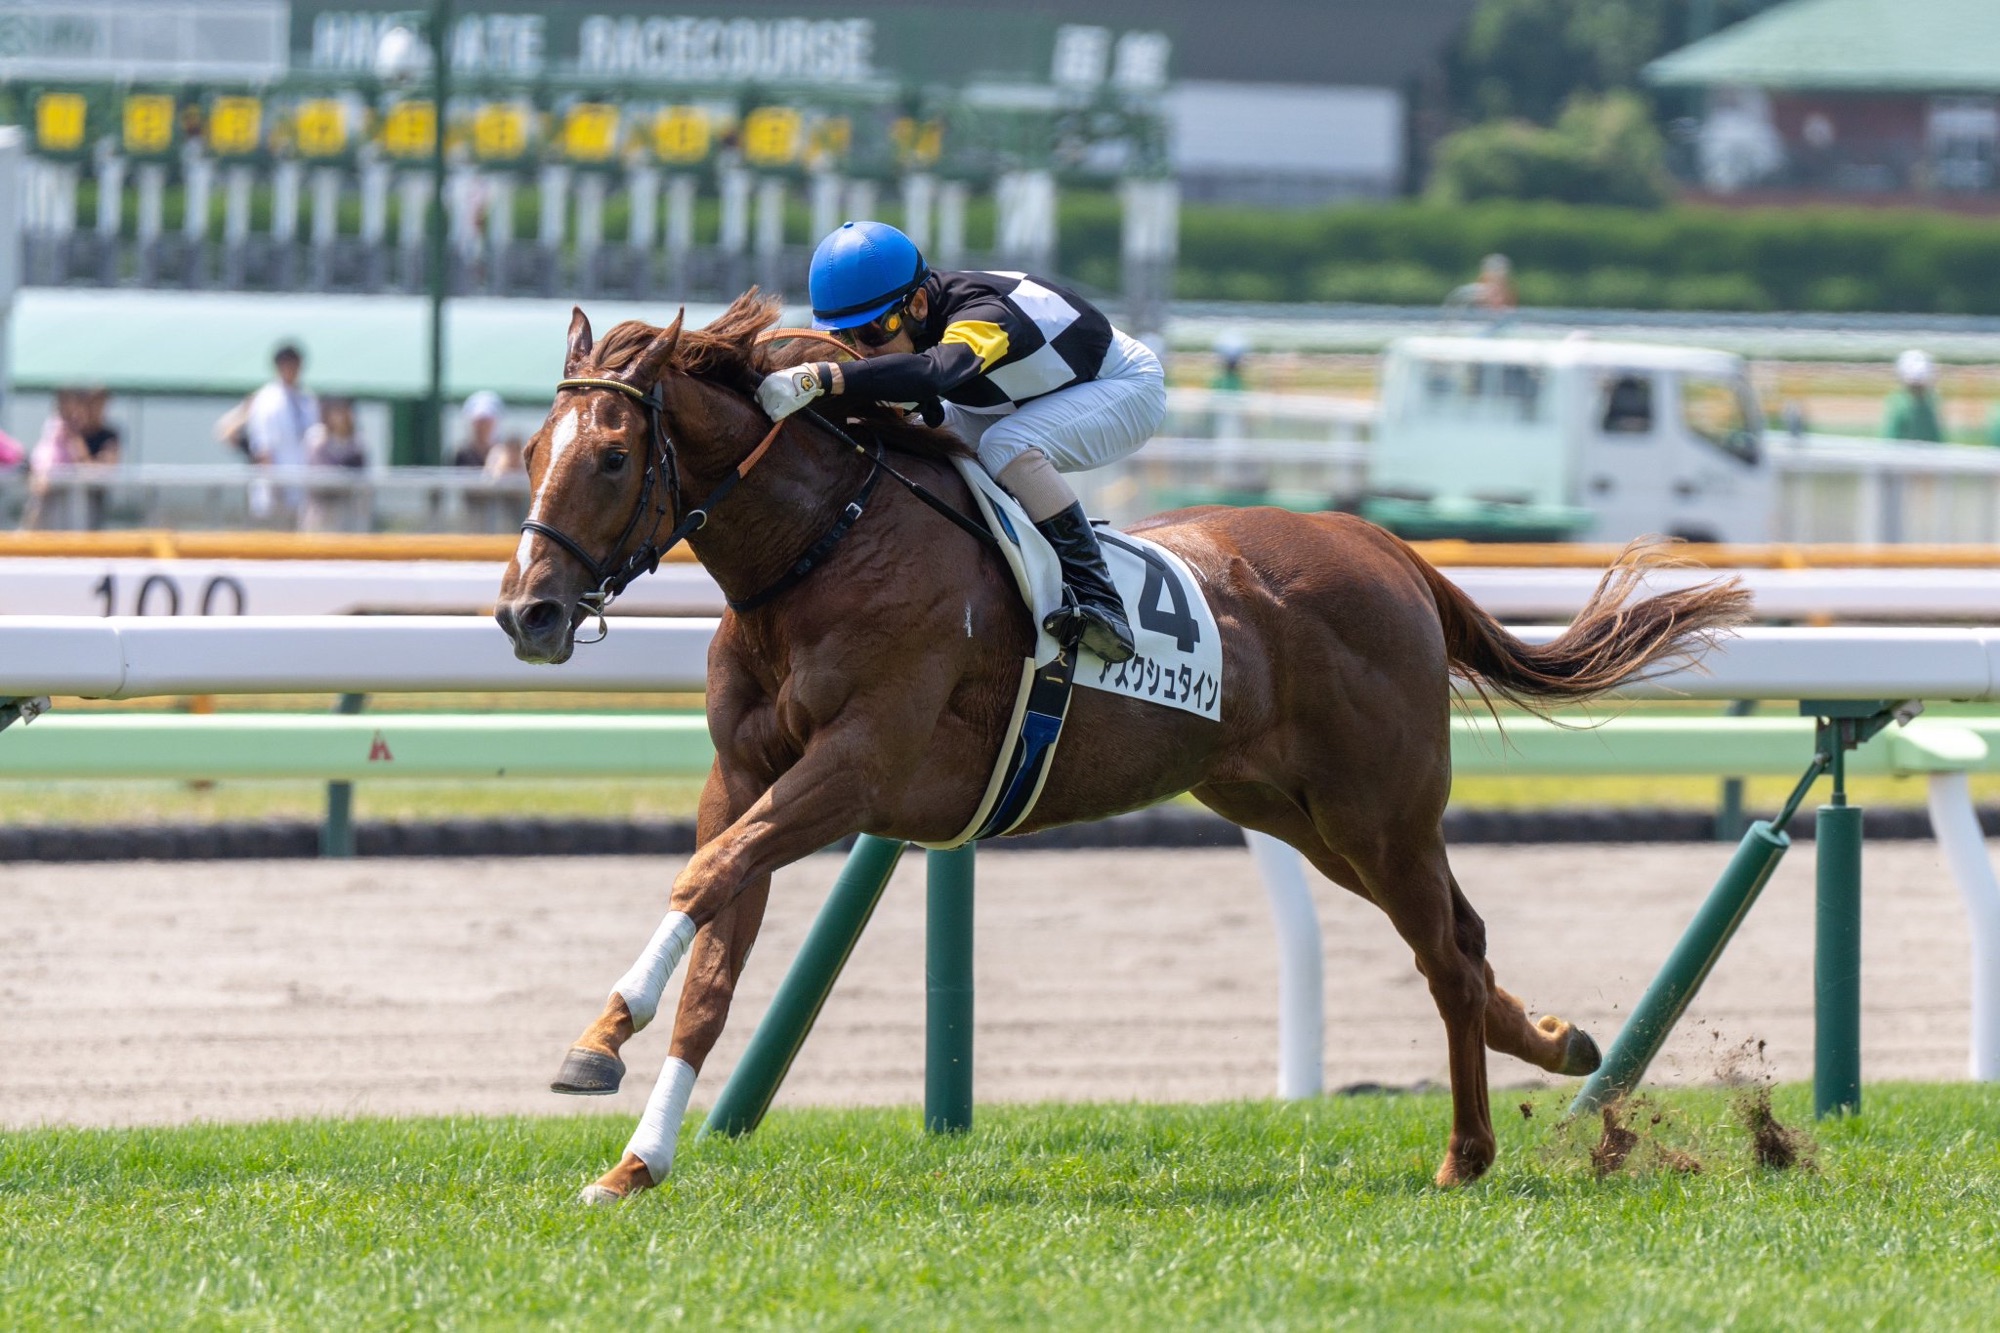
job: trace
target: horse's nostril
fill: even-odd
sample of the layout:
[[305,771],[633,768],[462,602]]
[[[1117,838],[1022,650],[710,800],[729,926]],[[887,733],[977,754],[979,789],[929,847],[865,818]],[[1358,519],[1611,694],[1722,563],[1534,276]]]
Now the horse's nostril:
[[524,633],[538,637],[551,631],[562,622],[563,614],[561,606],[553,600],[539,600],[516,612],[517,622]]

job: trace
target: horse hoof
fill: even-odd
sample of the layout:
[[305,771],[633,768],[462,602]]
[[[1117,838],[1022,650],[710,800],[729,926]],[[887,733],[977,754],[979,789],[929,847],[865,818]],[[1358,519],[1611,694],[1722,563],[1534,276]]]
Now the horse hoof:
[[622,1059],[583,1047],[573,1047],[567,1052],[556,1079],[550,1084],[551,1092],[568,1095],[611,1095],[619,1090],[625,1069]]
[[1435,1187],[1442,1189],[1454,1189],[1468,1186],[1482,1177],[1490,1165],[1490,1161],[1483,1165],[1470,1158],[1462,1158],[1455,1154],[1447,1157],[1434,1178]]
[[1596,1073],[1602,1062],[1601,1052],[1595,1040],[1581,1028],[1572,1027],[1566,1045],[1563,1062],[1559,1072],[1565,1076],[1582,1077]]
[[601,1185],[594,1183],[585,1187],[579,1194],[579,1201],[587,1206],[598,1207],[610,1206],[622,1202],[625,1196]]

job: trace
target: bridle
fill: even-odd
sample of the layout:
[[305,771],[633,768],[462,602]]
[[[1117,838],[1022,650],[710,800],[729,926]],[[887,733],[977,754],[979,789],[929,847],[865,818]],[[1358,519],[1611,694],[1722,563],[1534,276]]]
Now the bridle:
[[[596,586],[577,600],[598,622],[598,637],[580,643],[598,643],[608,631],[604,616],[611,604],[639,576],[656,571],[661,558],[707,524],[711,512],[767,453],[783,429],[783,421],[775,423],[759,444],[716,486],[699,506],[687,509],[680,484],[677,454],[664,422],[665,403],[659,382],[645,393],[625,381],[606,378],[578,377],[562,379],[556,386],[558,393],[567,390],[610,390],[638,403],[647,415],[646,456],[640,491],[629,519],[610,549],[613,561],[638,531],[650,508],[652,520],[645,537],[615,566],[599,563],[578,541],[554,526],[531,517],[523,521],[520,530],[547,538],[579,563]],[[655,539],[663,520],[672,520],[674,525],[663,542]]]
[[[598,623],[598,636],[578,643],[598,643],[609,633],[605,613],[616,598],[640,575],[654,572],[665,555],[702,528],[719,505],[770,450],[784,428],[785,420],[776,421],[755,448],[714,488],[698,507],[686,508],[679,478],[678,457],[664,421],[665,402],[660,382],[644,393],[624,380],[576,376],[558,381],[555,390],[607,390],[623,395],[644,409],[648,418],[645,471],[633,512],[611,548],[611,560],[632,539],[651,507],[652,521],[646,532],[656,534],[663,519],[675,521],[664,542],[649,534],[616,566],[603,565],[568,534],[533,517],[523,521],[521,531],[545,537],[578,562],[597,586],[577,600]],[[802,581],[834,548],[860,518],[879,478],[885,473],[928,506],[987,547],[998,549],[998,539],[926,488],[887,463],[879,446],[870,451],[818,413],[806,408],[803,414],[872,463],[865,481],[829,527],[778,578],[748,598],[726,600],[739,613],[761,606]],[[845,345],[819,331],[779,328],[760,334],[759,343],[778,338],[815,339],[850,352]]]

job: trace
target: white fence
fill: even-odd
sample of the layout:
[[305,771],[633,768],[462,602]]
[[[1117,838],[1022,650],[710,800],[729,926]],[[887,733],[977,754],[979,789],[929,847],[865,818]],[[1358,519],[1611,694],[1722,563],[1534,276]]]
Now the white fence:
[[[448,616],[105,617],[17,616],[0,618],[0,696],[71,695],[116,699],[193,694],[573,691],[697,693],[705,687],[706,651],[717,620],[627,618],[614,623],[605,642],[578,647],[571,660],[557,667],[516,661],[506,636],[487,618]],[[1700,664],[1620,688],[1615,697],[1634,699],[1909,699],[2000,702],[2000,628],[1770,628],[1748,628],[1730,636]],[[1532,642],[1560,635],[1561,626],[1531,626],[1515,631]]]
[[[276,560],[67,556],[0,559],[0,615],[104,615],[183,616],[393,614],[483,614],[494,604],[505,565],[498,561]],[[1727,574],[1740,578],[1753,595],[1757,617],[1767,620],[1921,624],[1947,622],[2000,623],[2000,568],[1814,568],[1803,569],[1663,570],[1647,578],[1649,592],[1678,587]],[[1443,572],[1488,611],[1509,624],[1568,619],[1581,607],[1602,574],[1596,568],[1453,566]],[[671,562],[632,585],[615,606],[613,616],[718,616],[724,599],[712,577],[699,564]]]
[[[168,694],[536,690],[693,692],[702,689],[713,620],[627,620],[562,666],[530,666],[514,660],[507,640],[489,620],[457,617],[358,618],[318,617],[232,619],[15,617],[0,619],[0,698],[52,694],[121,698]],[[1751,629],[1727,639],[1701,664],[1619,692],[1626,698],[2000,700],[2000,629]],[[1939,764],[1930,781],[1933,825],[1968,909],[1974,964],[1974,1074],[2000,1078],[2000,885],[1988,858],[1963,772],[1969,756]],[[1320,942],[1316,912],[1296,855],[1253,835],[1251,840],[1280,931],[1280,1089],[1285,1096],[1317,1091],[1321,1031]],[[1561,631],[1542,626],[1523,635],[1544,640]]]

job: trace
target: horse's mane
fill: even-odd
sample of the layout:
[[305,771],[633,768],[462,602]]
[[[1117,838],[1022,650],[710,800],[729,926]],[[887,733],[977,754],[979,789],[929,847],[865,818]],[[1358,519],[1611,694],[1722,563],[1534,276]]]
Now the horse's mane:
[[[794,345],[757,342],[758,336],[779,323],[781,303],[753,288],[735,300],[720,317],[701,329],[684,328],[666,368],[752,397],[761,379],[772,370],[823,358],[824,349],[804,340]],[[971,449],[954,433],[912,422],[894,407],[843,398],[822,400],[818,409],[831,420],[859,429],[887,448],[939,461],[971,455]],[[617,377],[630,370],[663,330],[641,321],[625,321],[611,328],[594,346],[578,375]]]

